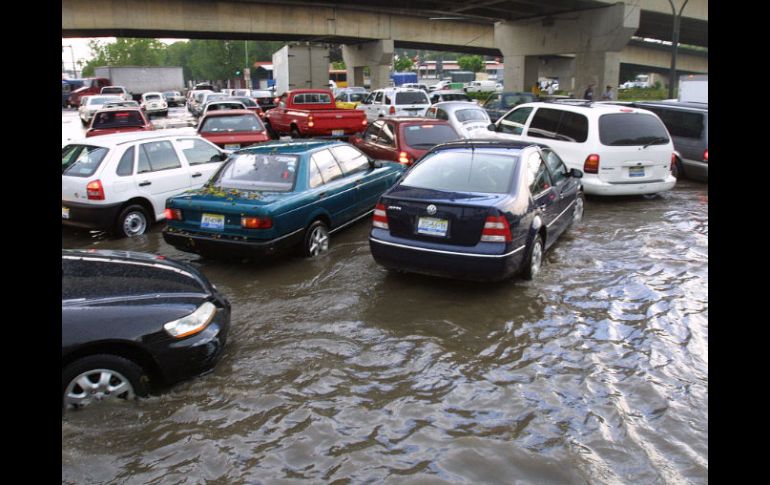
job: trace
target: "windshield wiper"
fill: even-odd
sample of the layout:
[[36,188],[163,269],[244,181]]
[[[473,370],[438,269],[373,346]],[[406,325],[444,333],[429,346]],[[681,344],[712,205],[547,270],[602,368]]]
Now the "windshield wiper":
[[668,142],[668,138],[664,137],[655,137],[642,147],[643,149],[646,148],[654,143],[661,142]]

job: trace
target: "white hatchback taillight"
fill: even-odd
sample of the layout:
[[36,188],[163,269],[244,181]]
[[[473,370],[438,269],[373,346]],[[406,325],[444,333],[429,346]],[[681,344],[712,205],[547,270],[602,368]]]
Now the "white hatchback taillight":
[[373,216],[373,227],[389,230],[389,228],[385,205],[378,203],[375,208]]
[[88,200],[105,200],[105,195],[103,186],[100,180],[97,179],[87,184],[87,196]]
[[512,242],[512,237],[509,224],[507,220],[504,216],[487,216],[481,236],[481,242]]

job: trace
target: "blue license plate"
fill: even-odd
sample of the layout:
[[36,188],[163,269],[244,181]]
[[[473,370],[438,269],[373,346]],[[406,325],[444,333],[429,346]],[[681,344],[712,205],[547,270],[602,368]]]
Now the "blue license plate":
[[203,213],[201,220],[201,228],[211,229],[216,230],[224,230],[224,215],[213,214]]
[[421,234],[443,237],[446,236],[448,225],[448,221],[443,219],[424,217],[420,217],[418,220],[417,232]]
[[643,177],[645,176],[645,172],[644,167],[629,167],[629,177]]

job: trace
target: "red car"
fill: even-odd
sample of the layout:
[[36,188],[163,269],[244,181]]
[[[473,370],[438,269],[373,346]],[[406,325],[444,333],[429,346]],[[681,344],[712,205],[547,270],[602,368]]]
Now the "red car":
[[144,113],[140,108],[108,108],[96,112],[85,135],[87,137],[134,131],[150,131],[154,129],[152,124]]
[[413,117],[393,117],[379,119],[373,122],[364,133],[362,139],[357,136],[351,137],[350,142],[362,151],[374,159],[395,161],[407,166],[411,165],[435,145],[459,139],[461,138],[448,121]]
[[246,110],[219,110],[207,113],[200,121],[197,130],[198,134],[221,148],[228,149],[237,149],[258,143],[269,141],[270,137],[258,115],[254,111]]

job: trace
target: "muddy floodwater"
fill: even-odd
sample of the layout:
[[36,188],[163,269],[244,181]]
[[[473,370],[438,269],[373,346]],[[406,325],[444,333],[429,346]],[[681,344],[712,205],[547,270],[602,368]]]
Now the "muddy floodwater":
[[224,356],[212,373],[174,386],[165,393],[132,403],[114,403],[73,412],[62,417],[62,483],[252,484],[297,483],[703,484],[708,482],[708,185],[681,180],[673,191],[659,196],[587,200],[584,221],[566,233],[547,255],[537,280],[482,284],[386,273],[371,257],[367,239],[370,222],[365,220],[332,236],[330,252],[315,260],[286,258],[267,263],[220,262],[177,251],[162,240],[160,224],[143,236],[127,240],[63,227],[62,248],[105,248],[151,252],[186,261],[201,269],[232,303],[232,325]]

